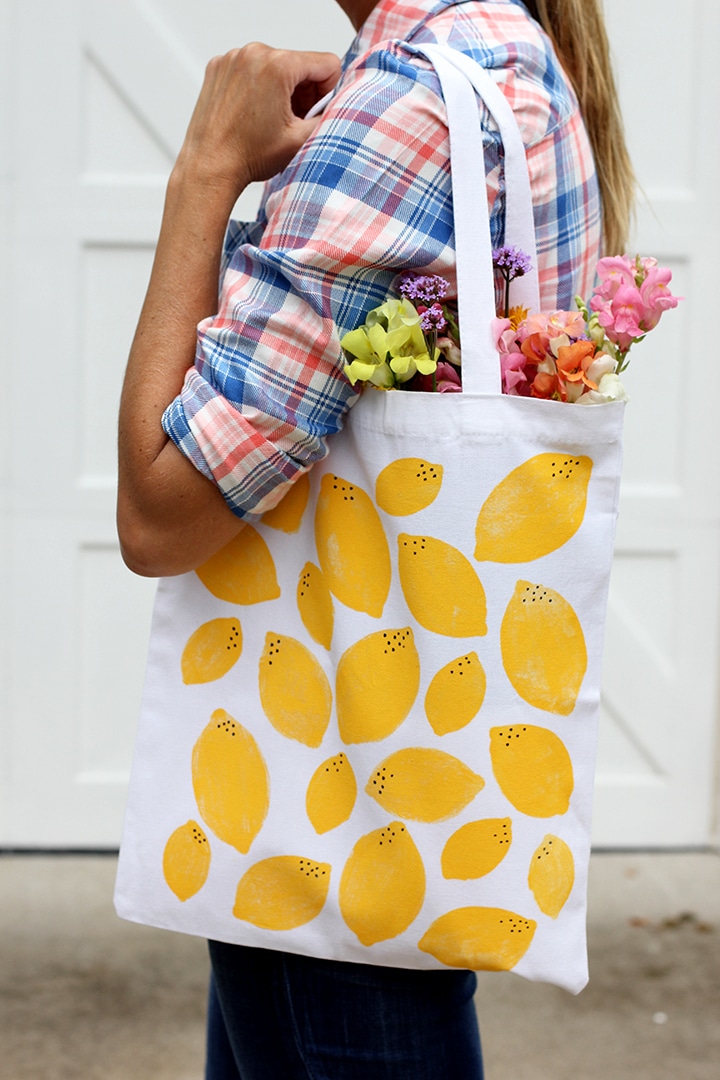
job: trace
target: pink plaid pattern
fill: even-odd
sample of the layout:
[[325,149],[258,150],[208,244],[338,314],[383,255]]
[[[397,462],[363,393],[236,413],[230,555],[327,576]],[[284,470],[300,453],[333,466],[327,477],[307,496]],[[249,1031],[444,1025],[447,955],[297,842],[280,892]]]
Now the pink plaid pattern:
[[[315,134],[285,170],[267,186],[257,223],[229,228],[219,313],[199,325],[196,363],[162,421],[168,434],[203,473],[216,481],[233,512],[251,521],[278,502],[293,481],[327,453],[327,438],[337,431],[356,396],[343,374],[339,335],[363,322],[368,310],[383,300],[398,272],[413,268],[455,279],[453,222],[445,111],[435,72],[413,49],[414,44],[438,41],[468,53],[492,72],[514,109],[526,146],[534,199],[542,305],[547,308],[570,307],[575,293],[586,295],[592,287],[601,229],[599,197],[592,155],[575,99],[544,35],[518,0],[380,0],[345,57],[343,76]],[[502,151],[494,124],[486,113],[484,151],[494,246],[505,243]]]

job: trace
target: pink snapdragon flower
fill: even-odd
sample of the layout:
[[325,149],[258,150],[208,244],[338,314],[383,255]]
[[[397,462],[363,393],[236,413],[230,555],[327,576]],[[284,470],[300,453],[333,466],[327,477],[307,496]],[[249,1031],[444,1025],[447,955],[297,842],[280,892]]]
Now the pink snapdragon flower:
[[593,294],[600,296],[605,300],[611,300],[619,288],[624,285],[631,286],[637,284],[636,279],[637,268],[635,260],[631,260],[626,256],[615,256],[600,259],[597,265],[597,274],[600,280]]
[[437,365],[436,374],[436,382],[437,392],[442,393],[460,393],[462,389],[460,374],[457,368],[452,364],[446,361],[439,361]]
[[657,260],[649,258],[638,258],[633,262],[625,256],[601,259],[598,264],[599,283],[592,296],[589,307],[596,314],[599,325],[603,328],[608,339],[624,354],[630,349],[631,345],[655,327],[664,311],[677,306],[679,298],[673,296],[668,287],[672,277],[670,269],[658,266]]
[[656,266],[648,271],[645,278],[640,287],[641,296],[645,306],[645,314],[642,321],[642,325],[645,332],[655,327],[664,311],[676,307],[680,299],[671,294],[668,286],[672,276],[670,269]]
[[550,341],[563,335],[573,339],[580,338],[585,332],[585,324],[582,314],[577,311],[554,311],[528,315],[521,327],[519,336],[521,341],[535,334],[540,335],[544,350],[548,350]]
[[530,396],[530,386],[525,371],[527,360],[525,356],[519,352],[501,355],[500,361],[501,365],[502,387],[504,393],[513,396]]
[[525,372],[527,358],[517,345],[518,331],[514,326],[509,318],[494,318],[492,322],[492,332],[494,341],[500,357],[502,384],[502,392],[515,396],[529,396],[530,389]]
[[427,392],[448,393],[461,393],[462,389],[460,373],[456,367],[447,361],[440,360],[437,364],[434,383],[432,374],[422,375],[416,375],[412,385],[412,389]]

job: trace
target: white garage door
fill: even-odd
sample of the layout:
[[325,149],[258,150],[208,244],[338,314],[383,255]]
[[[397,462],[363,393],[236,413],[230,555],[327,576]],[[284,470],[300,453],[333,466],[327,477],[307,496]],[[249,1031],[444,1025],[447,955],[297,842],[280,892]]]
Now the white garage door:
[[[114,530],[115,417],[124,362],[146,283],[160,214],[164,184],[209,56],[252,39],[342,51],[350,37],[349,25],[331,0],[274,0],[271,5],[225,0],[0,0],[0,238],[0,303],[4,333],[4,421],[0,431],[4,483],[0,500],[4,613],[0,641],[2,726],[0,730],[0,844],[7,846],[113,846],[119,837],[153,586],[128,574],[119,559]],[[720,15],[713,0],[686,2],[681,25],[671,0],[606,0],[633,151],[650,206],[639,214],[637,246],[671,264],[686,302],[639,352],[631,375],[626,468],[609,625],[595,838],[601,844],[700,844],[710,839],[713,794],[720,538],[716,468],[720,439],[707,346],[713,308],[713,260],[720,245],[720,227],[714,201],[720,175],[714,106],[720,82],[713,62],[720,46]],[[252,213],[254,192],[242,203]]]

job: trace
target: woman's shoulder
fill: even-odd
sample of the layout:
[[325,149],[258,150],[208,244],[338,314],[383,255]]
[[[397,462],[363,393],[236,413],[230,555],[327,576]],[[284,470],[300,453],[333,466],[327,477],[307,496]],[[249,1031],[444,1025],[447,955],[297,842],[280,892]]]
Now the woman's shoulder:
[[430,63],[421,56],[417,47],[430,43],[445,44],[470,56],[485,68],[492,72],[515,112],[526,146],[531,146],[551,135],[578,115],[577,100],[548,37],[523,6],[513,0],[467,0],[444,7],[416,27],[406,40],[392,39],[373,43],[372,47],[356,56],[345,71],[339,89],[343,95],[368,92],[377,103],[377,95],[384,92],[393,100],[427,91],[441,98],[439,83]]

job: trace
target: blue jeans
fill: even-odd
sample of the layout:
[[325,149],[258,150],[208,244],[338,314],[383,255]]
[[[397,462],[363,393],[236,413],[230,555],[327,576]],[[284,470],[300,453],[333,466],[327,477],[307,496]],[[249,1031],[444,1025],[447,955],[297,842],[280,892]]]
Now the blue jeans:
[[206,1080],[482,1080],[483,1072],[479,1034],[473,1000],[476,976],[468,971],[417,971],[324,960],[210,941],[212,970],[209,1000]]

